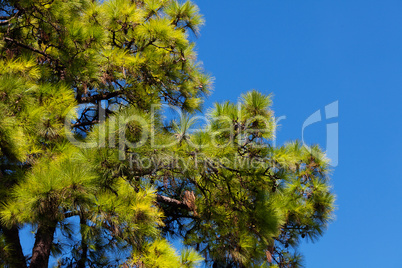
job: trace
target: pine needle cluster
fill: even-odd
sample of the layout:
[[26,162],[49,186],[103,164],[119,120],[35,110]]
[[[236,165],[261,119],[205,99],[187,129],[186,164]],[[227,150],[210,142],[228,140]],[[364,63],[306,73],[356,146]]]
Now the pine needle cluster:
[[[203,99],[211,92],[211,78],[203,69],[197,57],[191,35],[197,36],[204,21],[195,3],[172,0],[119,0],[101,1],[79,0],[1,0],[0,6],[0,267],[48,267],[50,257],[55,261],[55,267],[187,267],[198,267],[204,261],[213,267],[300,267],[301,257],[297,250],[301,239],[317,240],[333,217],[334,197],[329,184],[329,165],[324,153],[318,146],[308,149],[296,141],[279,147],[272,146],[276,127],[271,97],[254,90],[241,95],[237,104],[229,102],[218,103],[205,114],[208,124],[197,130],[194,114],[202,110]],[[31,254],[24,255],[19,233],[21,228],[31,228],[36,236]],[[162,107],[165,103],[181,111],[182,116],[168,123],[164,121]],[[183,249],[173,247],[171,238],[182,239]]]

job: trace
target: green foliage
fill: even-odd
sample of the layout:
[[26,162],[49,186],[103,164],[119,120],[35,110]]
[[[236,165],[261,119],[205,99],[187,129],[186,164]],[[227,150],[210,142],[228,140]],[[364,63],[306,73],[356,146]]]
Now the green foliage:
[[183,249],[180,256],[178,256],[169,243],[165,240],[156,240],[151,243],[145,243],[140,253],[134,253],[130,262],[134,267],[140,267],[171,268],[188,268],[197,267],[198,265],[203,259],[197,252],[192,249]]
[[[242,94],[237,104],[229,102],[217,103],[207,114],[207,125],[194,132],[199,123],[193,116],[196,111],[202,111],[203,98],[211,91],[211,80],[196,59],[195,44],[190,41],[190,34],[198,35],[203,22],[197,6],[188,1],[183,3],[173,0],[126,0],[94,1],[84,0],[24,1],[0,1],[0,139],[0,267],[46,267],[50,255],[57,259],[57,267],[198,267],[203,260],[218,267],[300,267],[302,258],[296,251],[302,238],[314,240],[321,236],[332,218],[334,199],[328,180],[329,168],[325,155],[318,146],[309,150],[296,141],[277,148],[272,146],[276,126],[271,97],[255,90]],[[36,241],[31,255],[23,256],[17,230],[30,225],[36,234]],[[184,115],[168,123],[164,122],[162,104],[170,104]],[[171,237],[182,240],[185,246],[180,255],[167,239]]]

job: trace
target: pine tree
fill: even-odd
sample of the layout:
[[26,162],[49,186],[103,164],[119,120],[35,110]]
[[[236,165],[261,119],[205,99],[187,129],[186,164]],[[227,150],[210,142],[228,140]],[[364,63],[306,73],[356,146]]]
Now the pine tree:
[[[41,1],[16,0],[0,2],[0,200],[0,267],[48,267],[50,255],[57,260],[56,267],[196,267],[204,260],[213,267],[300,267],[301,255],[296,251],[302,238],[314,240],[321,236],[332,217],[334,200],[328,180],[329,168],[328,161],[320,148],[307,149],[295,141],[280,147],[271,146],[275,131],[275,118],[271,106],[271,97],[254,90],[241,96],[238,104],[227,102],[215,105],[206,115],[210,123],[196,132],[195,112],[203,112],[202,103],[211,88],[211,80],[197,60],[191,36],[197,36],[203,20],[196,5],[190,2],[181,3],[174,0],[120,0],[100,1],[78,0],[47,0]],[[31,226],[36,236],[32,253],[24,257],[18,230]],[[166,122],[163,115],[165,104],[181,112],[179,118]],[[170,239],[181,239],[184,245],[179,254]]]

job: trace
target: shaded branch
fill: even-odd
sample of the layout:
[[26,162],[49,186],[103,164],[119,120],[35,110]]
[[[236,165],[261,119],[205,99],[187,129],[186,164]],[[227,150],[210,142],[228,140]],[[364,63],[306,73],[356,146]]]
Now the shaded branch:
[[0,19],[3,21],[0,21],[0,26],[7,25],[8,25],[10,21],[16,17],[17,17],[20,12],[21,11],[17,11],[14,15],[10,17],[11,16],[0,16]]
[[19,46],[32,51],[36,53],[40,54],[50,59],[52,58],[51,56],[45,53],[44,52],[27,45],[26,45],[8,37],[4,37],[4,40],[10,42],[11,42]]
[[20,240],[19,234],[19,230],[17,226],[14,226],[10,228],[8,228],[2,225],[0,225],[0,230],[2,230],[4,238],[10,250],[9,256],[6,257],[10,258],[6,260],[10,266],[8,267],[14,267],[25,268],[27,267]]
[[7,20],[0,21],[0,26],[8,25],[9,23],[13,18],[10,18]]
[[123,94],[123,91],[113,91],[115,92],[104,93],[86,97],[77,97],[77,101],[80,103],[91,103],[95,101],[110,99],[111,98],[116,97]]
[[82,122],[78,122],[71,125],[71,127],[79,127],[92,125],[97,124],[101,121],[98,120],[91,120],[93,121]]

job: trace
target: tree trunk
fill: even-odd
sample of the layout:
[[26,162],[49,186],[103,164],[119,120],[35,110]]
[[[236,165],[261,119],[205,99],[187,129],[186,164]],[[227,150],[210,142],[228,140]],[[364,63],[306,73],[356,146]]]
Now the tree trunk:
[[84,215],[80,215],[80,220],[81,238],[81,251],[82,249],[81,257],[77,264],[77,268],[85,268],[88,256],[88,247],[86,239],[84,237],[83,233],[83,229],[86,224],[86,219],[85,221]]
[[32,252],[32,256],[30,266],[30,268],[47,268],[48,266],[49,258],[54,236],[54,233],[56,229],[56,223],[51,225],[39,224],[37,232],[35,236],[35,243]]
[[19,230],[17,226],[13,226],[13,227],[9,229],[4,226],[0,226],[0,227],[3,232],[4,237],[7,245],[10,249],[8,258],[7,263],[8,264],[10,268],[25,268],[27,267],[25,258],[20,241],[19,232]]

